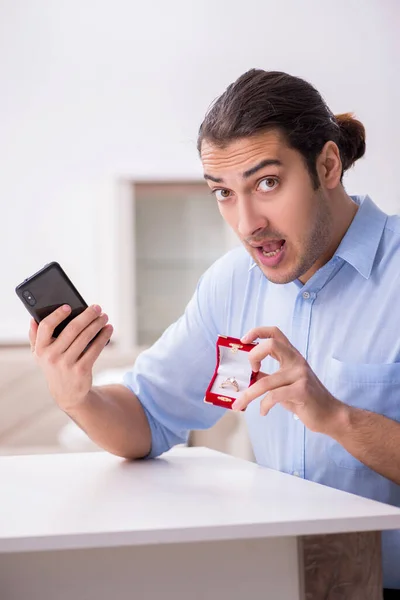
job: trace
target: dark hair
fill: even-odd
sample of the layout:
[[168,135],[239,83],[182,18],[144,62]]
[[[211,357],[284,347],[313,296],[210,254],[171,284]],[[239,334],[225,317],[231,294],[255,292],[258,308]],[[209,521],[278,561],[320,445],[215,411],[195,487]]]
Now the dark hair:
[[328,140],[334,141],[338,146],[342,163],[341,182],[344,172],[365,154],[365,129],[361,122],[354,118],[350,112],[334,116],[318,91],[307,81],[283,72],[252,69],[241,76],[211,105],[199,130],[197,147],[200,153],[203,139],[222,148],[235,140],[273,129],[278,129],[284,134],[290,147],[299,151],[303,156],[311,176],[314,187],[320,187],[316,169],[316,158]]

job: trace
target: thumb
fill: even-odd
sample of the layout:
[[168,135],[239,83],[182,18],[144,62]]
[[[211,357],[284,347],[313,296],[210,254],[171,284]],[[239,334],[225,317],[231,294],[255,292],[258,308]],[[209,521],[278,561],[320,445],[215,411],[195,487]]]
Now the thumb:
[[29,339],[32,351],[34,351],[36,343],[37,333],[38,329],[38,325],[36,321],[32,318],[30,322]]

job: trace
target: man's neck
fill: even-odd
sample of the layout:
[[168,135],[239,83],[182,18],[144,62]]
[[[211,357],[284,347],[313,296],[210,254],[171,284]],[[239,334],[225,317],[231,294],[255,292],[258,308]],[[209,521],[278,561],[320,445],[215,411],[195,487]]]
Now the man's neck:
[[345,193],[344,189],[341,187],[330,195],[330,201],[332,208],[332,229],[334,232],[331,243],[326,251],[318,260],[309,271],[298,279],[304,284],[324,265],[332,258],[351,224],[358,210],[359,206],[354,202],[350,196]]

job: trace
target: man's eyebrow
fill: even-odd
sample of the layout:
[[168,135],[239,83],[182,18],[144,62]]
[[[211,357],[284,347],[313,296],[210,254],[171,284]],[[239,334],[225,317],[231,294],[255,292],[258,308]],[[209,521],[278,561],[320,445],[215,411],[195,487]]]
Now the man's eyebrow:
[[261,169],[268,166],[282,166],[282,162],[280,160],[276,159],[265,159],[253,167],[243,173],[243,178],[248,178],[254,174]]
[[214,181],[212,182],[219,183],[223,183],[223,179],[221,178],[217,178],[207,174],[204,174],[204,179]]
[[[245,180],[263,168],[269,166],[281,166],[284,164],[280,160],[276,159],[265,159],[253,167],[244,172],[242,176]],[[222,178],[215,177],[208,174],[204,174],[204,179],[212,181],[216,183],[222,183],[224,182]]]

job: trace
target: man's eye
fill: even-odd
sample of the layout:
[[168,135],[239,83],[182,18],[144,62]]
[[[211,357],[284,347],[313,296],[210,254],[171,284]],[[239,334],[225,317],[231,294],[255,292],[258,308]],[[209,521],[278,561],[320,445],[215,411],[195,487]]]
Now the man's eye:
[[215,196],[218,201],[223,201],[230,197],[230,191],[226,189],[217,189],[213,191],[213,192]]
[[265,192],[272,191],[279,183],[279,182],[278,178],[274,177],[268,177],[260,181],[258,188],[262,191],[267,191]]

